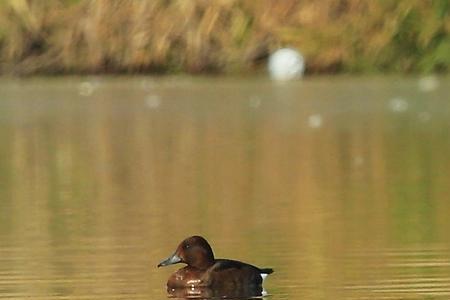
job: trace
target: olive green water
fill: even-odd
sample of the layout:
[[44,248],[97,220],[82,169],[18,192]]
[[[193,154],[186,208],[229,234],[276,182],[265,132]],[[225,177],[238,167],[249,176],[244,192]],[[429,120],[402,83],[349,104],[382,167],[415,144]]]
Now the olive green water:
[[217,257],[232,258],[275,269],[265,284],[271,299],[449,299],[450,290],[450,78],[369,78],[317,78],[289,84],[275,84],[263,79],[232,79],[140,78],[85,78],[0,80],[0,298],[17,299],[166,299],[165,282],[177,266],[156,269],[157,262],[171,254],[181,239],[193,234],[201,234],[208,238]]

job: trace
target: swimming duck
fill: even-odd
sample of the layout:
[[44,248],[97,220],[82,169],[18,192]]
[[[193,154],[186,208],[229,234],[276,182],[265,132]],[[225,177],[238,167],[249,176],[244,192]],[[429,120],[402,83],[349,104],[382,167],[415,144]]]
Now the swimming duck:
[[240,261],[227,259],[215,259],[212,249],[206,239],[200,236],[191,236],[182,241],[172,255],[158,264],[158,267],[171,265],[178,263],[184,263],[188,265],[173,273],[169,278],[167,284],[168,289],[184,288],[189,287],[193,288],[200,287],[206,287],[218,289],[229,290],[235,289],[244,290],[248,287],[261,287],[263,280],[268,275],[274,272],[272,268],[260,268]]

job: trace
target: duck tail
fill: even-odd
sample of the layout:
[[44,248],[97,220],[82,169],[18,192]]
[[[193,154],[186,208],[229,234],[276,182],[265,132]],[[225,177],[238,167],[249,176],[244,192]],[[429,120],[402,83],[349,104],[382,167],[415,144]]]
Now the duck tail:
[[265,274],[270,274],[274,272],[275,271],[271,268],[264,268],[259,270],[262,272],[260,273]]

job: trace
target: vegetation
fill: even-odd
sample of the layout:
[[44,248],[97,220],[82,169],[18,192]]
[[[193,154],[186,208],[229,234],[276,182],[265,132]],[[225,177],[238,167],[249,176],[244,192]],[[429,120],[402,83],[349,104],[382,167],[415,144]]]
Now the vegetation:
[[0,74],[23,74],[157,72],[215,72],[226,73],[251,72],[257,69],[271,51],[282,46],[291,46],[300,49],[306,57],[308,73],[324,72],[448,72],[450,63],[450,2],[446,0],[325,0],[317,1],[295,0],[157,0],[147,1],[125,0],[48,0],[44,1],[22,0],[0,0]]

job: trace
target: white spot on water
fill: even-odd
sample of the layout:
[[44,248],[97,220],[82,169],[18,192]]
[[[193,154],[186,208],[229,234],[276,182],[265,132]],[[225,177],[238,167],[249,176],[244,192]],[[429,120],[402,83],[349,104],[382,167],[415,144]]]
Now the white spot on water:
[[313,114],[308,117],[308,126],[312,128],[320,128],[322,126],[323,120],[321,115],[319,114]]
[[397,97],[390,100],[388,105],[391,111],[399,113],[404,112],[408,109],[409,105],[407,101],[405,99],[398,97]]
[[426,76],[419,79],[418,83],[418,87],[420,91],[425,92],[430,92],[436,90],[439,86],[439,81],[437,77],[432,75],[428,76]]
[[161,103],[161,98],[157,95],[150,95],[145,99],[145,103],[147,107],[151,109],[155,109],[159,107]]
[[95,89],[95,85],[91,82],[87,81],[83,81],[85,82],[80,83],[78,89],[79,95],[86,97],[92,95]]
[[361,156],[355,156],[353,160],[354,166],[358,167],[364,164],[364,158]]
[[252,96],[251,98],[250,96],[249,102],[249,106],[252,108],[259,108],[261,104],[261,98],[257,96]]
[[144,91],[149,91],[155,88],[156,84],[155,81],[145,78],[146,79],[142,79],[140,83],[142,89],[146,90]]
[[425,123],[429,121],[430,121],[431,117],[431,113],[427,112],[428,111],[423,111],[418,114],[418,118],[421,122]]
[[304,72],[304,59],[300,52],[294,49],[290,48],[283,48],[274,52],[269,58],[268,64],[268,68],[271,78],[275,80],[285,81],[288,80],[298,79],[302,77]]

